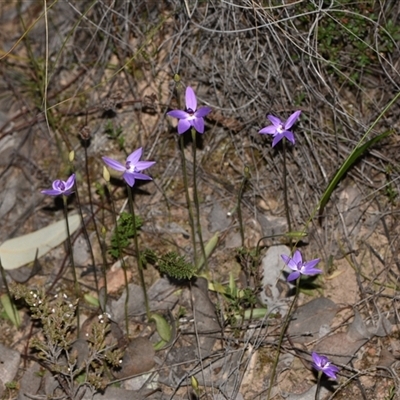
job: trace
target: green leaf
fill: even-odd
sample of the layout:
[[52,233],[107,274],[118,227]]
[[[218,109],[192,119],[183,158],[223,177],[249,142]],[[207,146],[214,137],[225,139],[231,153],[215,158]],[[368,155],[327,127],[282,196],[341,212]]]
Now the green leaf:
[[179,255],[175,252],[168,252],[161,257],[158,261],[158,268],[161,273],[165,274],[170,277],[179,280],[190,280],[194,276],[195,272],[194,266],[190,263],[186,262],[185,258]]
[[355,164],[365,151],[381,140],[385,138],[393,132],[391,130],[379,135],[360,146],[356,146],[356,147],[348,157],[336,173],[333,178],[330,182],[321,199],[319,209],[319,218],[321,218],[325,207],[330,198],[332,193],[342,178],[354,164]]
[[155,351],[158,351],[163,349],[163,348],[169,343],[163,340],[160,340],[160,341],[153,345]]
[[238,314],[234,316],[236,320],[236,321],[240,322],[244,317],[244,320],[248,320],[261,319],[265,317],[267,313],[267,308],[256,308],[252,309],[249,309],[244,312],[243,316]]
[[10,320],[18,329],[21,324],[21,321],[19,313],[14,304],[11,300],[9,296],[7,294],[3,294],[0,298],[1,303],[7,316]]
[[285,237],[292,238],[299,238],[306,237],[308,235],[307,232],[297,231],[292,231],[284,234]]
[[[205,247],[205,255],[207,259],[208,259],[211,254],[214,250],[218,243],[219,236],[219,232],[216,232],[212,238],[208,241]],[[205,262],[204,257],[202,256],[197,265],[197,268],[199,271]]]
[[267,308],[255,308],[251,310],[246,310],[244,314],[244,319],[261,319],[265,317],[267,313]]
[[169,343],[172,337],[171,330],[170,326],[164,317],[158,314],[152,314],[150,320],[153,320],[156,324],[156,328],[159,335],[163,341]]
[[138,234],[138,231],[143,224],[143,219],[137,216],[136,215],[135,220],[132,214],[126,212],[122,212],[119,219],[117,223],[117,228],[115,229],[111,238],[111,247],[108,252],[115,258],[119,258],[123,249],[127,248],[131,242],[130,239],[134,237],[135,233]]
[[84,297],[84,298],[87,303],[96,307],[99,307],[100,305],[99,299],[98,298],[93,296],[89,294],[85,294]]
[[[222,294],[226,294],[226,287],[221,284],[217,282],[208,281],[208,288],[211,292],[212,291]],[[202,275],[200,276],[203,276],[205,278],[207,277]]]
[[231,297],[236,297],[236,293],[237,289],[234,277],[232,272],[230,272],[229,279],[229,286],[230,294],[233,296]]

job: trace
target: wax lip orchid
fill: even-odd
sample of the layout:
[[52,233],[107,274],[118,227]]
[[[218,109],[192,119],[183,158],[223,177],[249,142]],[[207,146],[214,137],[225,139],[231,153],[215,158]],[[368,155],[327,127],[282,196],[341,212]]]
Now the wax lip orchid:
[[295,144],[295,138],[293,132],[289,129],[295,124],[301,113],[300,109],[289,116],[289,118],[284,122],[279,118],[272,115],[267,115],[267,119],[273,124],[264,128],[259,131],[260,134],[268,134],[273,135],[273,139],[272,148],[280,141],[285,137],[293,144]]
[[133,187],[136,179],[145,180],[152,180],[151,177],[140,172],[155,164],[155,161],[140,161],[142,154],[142,148],[139,148],[132,153],[128,156],[124,165],[119,162],[108,157],[102,157],[102,159],[106,165],[113,169],[118,171],[123,172],[123,178],[129,186]]
[[167,112],[167,115],[174,117],[179,119],[178,126],[178,134],[182,134],[192,127],[194,127],[196,131],[203,135],[204,131],[204,117],[208,115],[211,111],[211,108],[207,107],[202,107],[197,110],[197,100],[194,91],[191,87],[186,87],[185,98],[186,107],[185,111],[181,110],[174,110]]
[[321,372],[327,375],[328,377],[336,380],[337,379],[336,375],[339,371],[339,368],[332,364],[326,356],[320,355],[315,352],[312,352],[313,366],[316,370]]
[[73,174],[66,180],[68,181],[63,181],[58,179],[53,182],[52,185],[52,189],[46,189],[41,191],[41,193],[46,195],[55,196],[62,195],[67,196],[74,192],[75,178],[75,174]]
[[288,267],[294,271],[288,275],[287,280],[289,282],[298,279],[302,275],[314,275],[322,273],[321,269],[314,268],[320,261],[320,259],[314,259],[307,262],[303,262],[302,256],[300,251],[296,250],[294,253],[292,258],[285,255],[281,255],[281,257]]

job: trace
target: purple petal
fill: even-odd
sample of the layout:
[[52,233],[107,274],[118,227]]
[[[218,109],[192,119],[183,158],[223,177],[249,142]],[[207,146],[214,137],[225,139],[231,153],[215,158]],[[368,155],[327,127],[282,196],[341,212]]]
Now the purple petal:
[[210,107],[202,107],[195,112],[195,117],[199,117],[198,118],[207,116],[212,110]]
[[337,373],[339,372],[339,368],[334,365],[330,365],[329,367],[324,370],[324,373],[329,377],[336,380],[337,379],[336,374]]
[[153,179],[149,176],[141,173],[134,172],[136,173],[133,174],[135,179],[147,180],[151,180]]
[[291,128],[297,120],[299,117],[301,113],[301,110],[299,110],[290,115],[290,116],[284,125],[285,129],[287,130]]
[[340,371],[340,370],[337,366],[333,365],[331,365],[330,368],[336,373]]
[[60,191],[58,192],[62,193],[62,189],[61,191],[60,187],[63,182],[60,180],[58,179],[54,181],[53,180],[52,187],[55,191]]
[[319,367],[320,368],[321,363],[322,359],[321,356],[319,356],[316,352],[312,352],[312,357],[315,365]]
[[117,161],[107,157],[102,157],[102,159],[106,165],[107,165],[111,168],[121,172],[126,170],[126,167]]
[[69,188],[73,186],[75,182],[75,174],[73,173],[67,180],[65,184],[67,188]]
[[69,194],[73,193],[74,189],[75,181],[75,174],[72,174],[67,180],[65,183],[65,188],[64,193],[65,195],[69,195]]
[[180,110],[173,110],[168,112],[167,111],[167,116],[168,115],[175,118],[181,119],[185,119],[189,117],[190,116],[187,112]]
[[128,172],[124,172],[124,174],[122,176],[123,178],[129,186],[133,187],[135,183],[135,177],[133,173]]
[[186,107],[187,109],[191,109],[194,113],[196,111],[197,107],[197,100],[195,94],[193,90],[189,85],[186,89],[185,98],[186,103]]
[[186,119],[180,119],[178,123],[178,134],[181,134],[187,131],[191,127],[191,123]]
[[300,273],[299,271],[295,271],[288,275],[287,280],[288,282],[298,279],[299,275],[300,277]]
[[298,269],[298,267],[294,260],[290,257],[286,255],[282,254],[281,257],[288,267],[292,269],[297,271]]
[[154,165],[157,162],[151,161],[138,161],[135,166],[137,171],[141,171],[146,169]]
[[336,380],[337,378],[334,372],[329,369],[327,369],[323,371],[327,376],[331,378]]
[[313,352],[312,354],[313,362],[313,366],[316,370],[321,371],[329,377],[333,379],[336,379],[336,373],[339,372],[339,368],[334,365],[332,365],[328,358],[325,356],[319,356],[317,353]]
[[304,274],[302,275],[314,275],[321,274],[322,272],[322,270],[316,269],[315,268],[309,269],[305,268],[307,269],[304,269],[302,273]]
[[283,139],[284,135],[282,133],[278,133],[274,138],[272,145],[272,147],[275,147],[276,144]]
[[267,117],[270,121],[275,127],[279,127],[282,123],[282,122],[279,118],[272,115],[267,115]]
[[192,123],[197,132],[201,133],[200,134],[204,133],[204,119],[202,118],[194,118],[192,121]]
[[64,190],[63,195],[66,195],[67,196],[73,193],[74,192],[73,187],[72,188]]
[[320,261],[320,259],[313,259],[315,260],[311,260],[305,263],[304,264],[305,268],[309,269],[307,268],[313,269],[313,267],[315,267]]
[[264,128],[259,131],[260,134],[275,134],[276,132],[276,127],[273,125],[269,125],[271,126],[268,126]]
[[133,152],[127,157],[127,161],[136,166],[140,159],[142,155],[142,148],[139,148]]
[[63,193],[59,190],[53,189],[45,189],[47,190],[42,190],[41,193],[47,195],[53,196],[57,196]]
[[283,133],[284,137],[285,137],[293,144],[295,144],[295,138],[293,132],[289,131],[284,131]]
[[302,256],[300,251],[298,250],[296,250],[293,255],[293,259],[297,266],[298,265],[302,263]]

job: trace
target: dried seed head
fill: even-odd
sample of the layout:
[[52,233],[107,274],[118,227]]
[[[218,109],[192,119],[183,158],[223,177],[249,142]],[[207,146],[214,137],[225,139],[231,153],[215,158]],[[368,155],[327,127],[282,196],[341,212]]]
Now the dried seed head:
[[105,98],[101,103],[101,107],[103,110],[103,111],[107,112],[112,111],[110,112],[116,113],[116,103],[114,99],[110,98]]
[[79,134],[82,140],[86,141],[90,139],[91,135],[91,132],[89,127],[88,126],[84,126],[80,131]]

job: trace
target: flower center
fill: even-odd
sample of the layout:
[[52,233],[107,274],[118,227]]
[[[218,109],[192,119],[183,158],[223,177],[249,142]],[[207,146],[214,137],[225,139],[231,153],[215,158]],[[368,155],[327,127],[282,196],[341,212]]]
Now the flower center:
[[280,133],[284,132],[285,129],[284,128],[283,124],[281,124],[276,128],[278,129],[276,129],[278,133]]
[[132,172],[136,172],[136,166],[129,161],[126,162],[126,167],[127,171]]
[[185,111],[187,111],[187,114],[188,112],[191,116],[194,115],[194,111],[190,108],[189,108]]
[[60,191],[65,191],[65,185],[63,181],[60,181],[58,185]]
[[324,360],[322,360],[321,363],[321,368],[325,369],[326,368],[329,366],[330,362],[328,362]]

